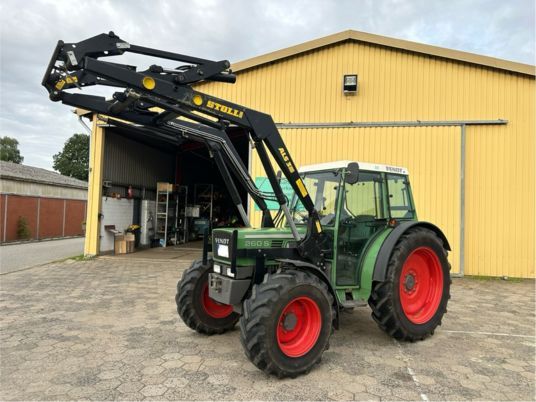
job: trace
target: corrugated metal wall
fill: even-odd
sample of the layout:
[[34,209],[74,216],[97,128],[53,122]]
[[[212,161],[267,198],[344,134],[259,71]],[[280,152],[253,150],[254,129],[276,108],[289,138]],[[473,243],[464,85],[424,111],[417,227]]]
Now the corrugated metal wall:
[[47,184],[13,180],[2,178],[0,181],[0,192],[6,194],[12,194],[34,196],[83,200],[87,200],[87,190],[85,189],[73,188]]
[[[271,114],[276,122],[322,122],[507,119],[507,126],[467,127],[465,265],[465,274],[522,277],[534,277],[535,255],[535,89],[533,77],[475,66],[470,64],[356,42],[346,42],[241,72],[235,85],[212,83],[199,86],[200,90]],[[459,128],[418,128],[302,130],[282,130],[297,163],[319,162],[353,157],[368,161],[404,164],[410,169],[419,216],[437,223],[445,228],[454,247],[458,247],[459,203]],[[344,73],[356,73],[359,77],[359,93],[355,96],[343,96],[342,79]],[[254,159],[253,175],[261,174]],[[453,254],[452,265],[457,266],[456,250]]]
[[[301,129],[280,130],[284,139],[298,166],[334,160],[354,160],[366,162],[379,162],[408,167],[419,219],[432,221],[440,226],[445,232],[454,249],[449,258],[454,272],[459,272],[459,246],[460,186],[458,181],[460,164],[460,129],[456,127],[385,127],[381,128],[367,128]],[[252,177],[266,176],[259,161],[255,156],[252,165]],[[256,212],[253,221],[255,225],[260,225],[260,213]]]
[[104,169],[103,180],[112,180],[112,187],[108,191],[118,192],[125,196],[126,186],[132,185],[137,193],[142,188],[146,189],[145,198],[154,199],[155,195],[156,183],[159,181],[173,182],[175,171],[175,155],[167,153],[121,136],[113,131],[113,129],[109,128],[106,131],[106,144],[104,148]]
[[[518,99],[513,103],[519,106],[519,116],[525,109],[527,116],[532,114],[532,127],[514,117],[506,127],[468,127],[467,132],[466,199],[466,246],[465,255],[466,273],[476,275],[535,278],[535,227],[536,223],[535,210],[535,145],[534,118],[535,108],[534,101],[526,98],[528,105]],[[527,108],[532,104],[530,112]]]

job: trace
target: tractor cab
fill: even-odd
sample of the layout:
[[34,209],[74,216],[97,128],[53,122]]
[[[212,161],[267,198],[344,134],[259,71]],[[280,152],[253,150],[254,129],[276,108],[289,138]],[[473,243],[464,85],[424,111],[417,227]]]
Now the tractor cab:
[[[400,221],[417,219],[409,181],[407,168],[360,162],[356,164],[349,161],[337,161],[335,162],[304,166],[300,170],[304,182],[315,204],[315,208],[319,214],[323,229],[332,243],[331,268],[332,283],[337,287],[351,288],[360,286],[361,269],[355,269],[362,266],[364,255],[377,237]],[[296,196],[292,198],[291,209],[292,216],[296,225],[304,225],[307,221],[307,212]],[[359,165],[358,171],[355,166],[353,173],[348,167],[352,165]]]

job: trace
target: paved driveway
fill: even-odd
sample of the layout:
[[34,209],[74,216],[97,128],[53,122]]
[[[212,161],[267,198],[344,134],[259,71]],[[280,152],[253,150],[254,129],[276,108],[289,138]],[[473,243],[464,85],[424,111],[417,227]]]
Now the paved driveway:
[[236,331],[219,336],[207,337],[196,334],[183,325],[176,314],[174,302],[175,282],[187,262],[128,260],[108,257],[89,261],[56,263],[1,276],[0,311],[0,342],[1,351],[0,400],[27,399],[131,399],[204,399],[242,400],[247,399],[300,400],[334,399],[411,400],[441,399],[532,400],[535,395],[534,281],[513,282],[460,279],[454,281],[452,300],[442,326],[431,339],[416,343],[397,343],[378,330],[365,308],[342,316],[342,328],[333,335],[330,350],[326,352],[322,363],[308,375],[297,379],[278,380],[259,371],[244,357]]
[[83,254],[84,237],[26,243],[4,245],[0,246],[0,274],[11,272],[50,262]]

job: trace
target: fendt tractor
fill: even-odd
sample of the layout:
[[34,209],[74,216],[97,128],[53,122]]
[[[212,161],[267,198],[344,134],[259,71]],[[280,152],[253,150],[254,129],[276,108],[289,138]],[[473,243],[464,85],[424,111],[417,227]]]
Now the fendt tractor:
[[[271,116],[195,90],[192,86],[203,81],[234,83],[236,79],[227,60],[214,61],[133,45],[110,32],[76,43],[58,42],[42,80],[51,100],[95,112],[110,124],[179,142],[185,139],[202,142],[209,149],[245,227],[214,229],[203,249],[202,259],[193,262],[178,281],[176,299],[178,313],[186,325],[204,335],[220,334],[239,325],[241,342],[248,358],[258,368],[279,377],[294,377],[309,372],[327,350],[333,329],[338,329],[340,312],[368,304],[372,310],[372,317],[383,331],[398,340],[415,341],[429,337],[441,323],[450,295],[450,266],[446,256],[451,247],[443,232],[433,223],[418,221],[407,169],[380,164],[340,161],[297,168]],[[273,190],[268,193],[257,188],[228,136],[229,127],[239,127],[247,132]],[[99,60],[106,57],[119,56],[127,52],[180,63],[174,68],[153,64],[141,72],[134,66]],[[262,213],[261,228],[252,228],[236,186],[238,181]],[[78,92],[94,84],[119,88],[108,98]],[[293,197],[284,193],[281,184],[282,175],[293,189]],[[279,211],[271,213],[266,201],[278,201]],[[279,170],[277,174],[270,161],[270,154]]]

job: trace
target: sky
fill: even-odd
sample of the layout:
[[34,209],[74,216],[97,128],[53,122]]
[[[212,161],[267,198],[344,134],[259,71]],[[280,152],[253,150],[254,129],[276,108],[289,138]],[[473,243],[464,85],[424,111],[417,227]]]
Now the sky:
[[[1,0],[0,5],[0,136],[16,137],[26,165],[52,169],[52,156],[62,150],[64,143],[72,134],[85,131],[70,107],[49,101],[47,91],[39,85],[57,40],[77,42],[111,30],[129,43],[215,60],[227,59],[234,62],[349,29],[398,38],[535,65],[535,0],[307,0],[273,0],[269,1],[251,0],[151,0],[79,1],[45,0]],[[118,62],[140,62],[135,56]]]

